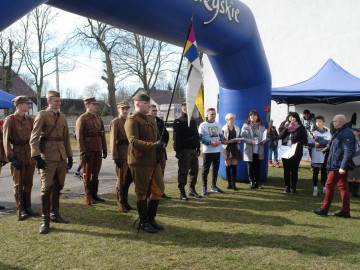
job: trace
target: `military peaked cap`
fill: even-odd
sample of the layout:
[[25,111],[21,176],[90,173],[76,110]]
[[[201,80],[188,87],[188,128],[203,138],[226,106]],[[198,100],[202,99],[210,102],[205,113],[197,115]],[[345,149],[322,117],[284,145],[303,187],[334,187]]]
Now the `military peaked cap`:
[[145,101],[149,102],[150,101],[150,97],[149,96],[145,94],[139,94],[141,93],[137,94],[133,97],[134,102],[135,101]]
[[15,97],[12,101],[14,104],[16,107],[18,104],[27,103],[31,103],[31,102],[27,96],[19,96]]
[[84,103],[86,104],[91,103],[96,104],[100,103],[94,98],[96,97],[89,97],[91,98],[84,99]]

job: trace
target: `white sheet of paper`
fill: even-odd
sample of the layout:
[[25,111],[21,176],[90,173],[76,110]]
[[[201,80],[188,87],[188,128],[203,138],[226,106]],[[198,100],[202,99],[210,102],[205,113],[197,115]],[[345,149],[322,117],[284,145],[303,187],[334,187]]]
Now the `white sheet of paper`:
[[297,145],[297,143],[294,144],[290,146],[285,146],[283,145],[280,149],[279,155],[281,158],[290,159],[295,153]]
[[265,130],[262,135],[261,141],[255,144],[259,144],[267,140],[267,130]]

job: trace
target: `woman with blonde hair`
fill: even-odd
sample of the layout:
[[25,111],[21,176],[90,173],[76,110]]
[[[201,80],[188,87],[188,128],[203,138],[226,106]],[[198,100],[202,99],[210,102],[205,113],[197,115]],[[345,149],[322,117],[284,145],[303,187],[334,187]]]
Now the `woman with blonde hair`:
[[224,139],[222,147],[223,147],[222,154],[225,162],[226,170],[226,175],[228,183],[227,189],[237,190],[236,184],[237,170],[237,162],[241,159],[241,155],[239,149],[239,145],[241,141],[236,139],[240,138],[240,128],[234,124],[236,115],[232,113],[228,113],[225,117],[226,124],[222,128]]

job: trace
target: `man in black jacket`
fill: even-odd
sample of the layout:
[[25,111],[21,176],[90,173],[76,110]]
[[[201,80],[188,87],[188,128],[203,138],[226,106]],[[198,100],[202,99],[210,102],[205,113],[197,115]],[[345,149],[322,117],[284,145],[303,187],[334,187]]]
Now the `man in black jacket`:
[[181,116],[174,121],[174,133],[173,137],[174,141],[174,149],[176,153],[176,157],[178,160],[178,187],[180,191],[180,200],[188,200],[185,190],[188,174],[190,178],[189,196],[193,196],[197,198],[202,198],[196,191],[195,186],[197,182],[198,168],[199,166],[198,157],[200,154],[200,143],[199,139],[198,128],[194,118],[190,116],[191,118],[190,122],[190,126],[188,126],[188,117],[187,112],[186,103],[183,103]]
[[[157,116],[158,111],[156,105],[152,104],[150,107],[150,109],[148,115],[154,117],[156,121],[157,126],[160,134],[161,137],[162,135],[162,142],[166,143],[165,144],[165,148],[168,144],[169,138],[169,134],[165,126],[165,125],[164,121]],[[163,175],[165,171],[166,162],[167,158],[166,147],[164,150],[164,154],[160,156],[160,164],[162,169]],[[160,196],[164,199],[170,199],[172,198],[164,193]]]

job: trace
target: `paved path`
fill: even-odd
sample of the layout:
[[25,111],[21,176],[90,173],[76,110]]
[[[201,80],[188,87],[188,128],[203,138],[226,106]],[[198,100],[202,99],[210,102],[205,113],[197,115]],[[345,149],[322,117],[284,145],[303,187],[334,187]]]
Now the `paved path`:
[[[9,163],[2,168],[0,176],[0,205],[6,206],[6,210],[0,210],[0,216],[6,214],[11,214],[15,212],[15,204],[13,192],[13,182],[11,176]],[[114,193],[115,195],[116,177],[114,169],[114,164],[111,158],[111,153],[109,153],[107,159],[103,160],[102,166],[99,177],[100,183],[99,194]],[[84,190],[83,181],[73,176],[78,166],[79,154],[78,152],[74,152],[74,165],[66,177],[64,189],[62,191],[63,194],[69,197],[77,197],[84,196]],[[35,169],[32,197],[32,202],[37,210],[40,206],[40,176]],[[172,177],[177,175],[177,160],[175,157],[175,152],[168,153],[168,158],[165,173],[166,178]]]

